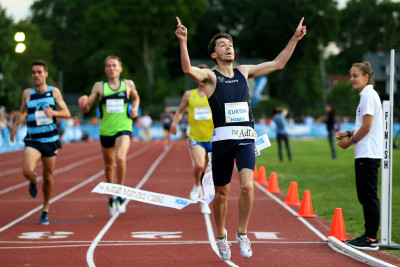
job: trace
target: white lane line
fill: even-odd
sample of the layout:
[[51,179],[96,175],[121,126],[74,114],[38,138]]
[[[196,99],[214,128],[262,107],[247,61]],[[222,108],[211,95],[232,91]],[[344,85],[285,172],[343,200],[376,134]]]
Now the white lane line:
[[329,246],[336,251],[337,250],[342,253],[367,264],[373,266],[391,267],[395,267],[396,266],[386,262],[371,256],[358,250],[351,247],[343,243],[343,242],[332,236],[330,236],[329,239]]
[[[87,150],[91,153],[86,152],[82,153],[83,152],[75,152],[66,154],[62,154],[62,156],[58,155],[58,157],[57,162],[66,160],[72,158],[76,157],[76,155],[80,155],[81,156],[83,155],[93,153],[89,150]],[[9,169],[5,171],[0,171],[0,177],[3,176],[14,173],[21,172],[22,172],[22,166],[17,168],[11,169]],[[37,166],[41,166],[43,162],[39,161],[37,165]],[[8,161],[14,163],[16,162],[14,161]],[[0,166],[3,165],[7,165],[2,163]],[[20,161],[20,164],[22,164],[22,161]]]
[[[134,240],[136,241],[128,241],[124,240],[120,241],[116,240],[110,240],[100,241],[99,244],[116,243],[138,243],[147,244],[145,243],[153,244],[157,243],[158,244],[166,244],[164,243],[173,244],[207,244],[218,243],[212,239],[212,241],[201,241],[195,240],[191,241],[179,240],[172,240],[164,241],[160,240],[144,241]],[[48,244],[54,244],[75,243],[88,243],[89,246],[93,241],[81,241],[77,240],[71,241],[66,240],[52,241],[43,240],[39,241],[0,241],[0,244],[39,244],[43,243]],[[252,241],[252,243],[273,244],[300,244],[298,245],[307,244],[327,244],[323,241],[271,241],[265,240],[263,241]],[[218,252],[217,246],[215,244],[216,251]],[[0,247],[0,249],[6,248],[8,247]],[[237,241],[232,241],[233,243],[237,243]]]
[[[351,257],[360,261],[365,262],[374,266],[394,266],[369,255],[354,249],[340,241],[335,242],[335,238],[329,237],[329,239],[325,236],[318,230],[309,223],[303,218],[298,216],[296,212],[288,206],[286,205],[278,198],[271,193],[265,190],[265,188],[255,182],[254,184],[262,191],[273,199],[292,214],[294,215],[304,224],[319,237],[324,241],[329,241],[328,245],[334,250],[340,249],[343,252],[345,252],[344,255]],[[334,245],[337,249],[333,249]]]
[[[84,181],[64,192],[51,199],[49,203],[51,204],[52,203],[69,194],[75,191],[85,185],[91,182],[99,177],[104,174],[104,170],[102,170],[88,179]],[[24,215],[6,225],[1,228],[0,227],[0,232],[2,232],[7,229],[21,221],[30,216],[36,212],[42,209],[42,205],[40,205],[30,211]]]
[[[100,155],[96,155],[85,159],[84,160],[80,160],[76,162],[61,168],[57,169],[54,171],[54,175],[64,172],[68,171],[71,169],[76,167],[93,161],[102,158],[102,157],[101,153]],[[25,181],[10,187],[0,190],[0,195],[17,189],[23,187],[27,186],[29,182]],[[136,157],[136,153],[133,153],[127,156],[127,160],[129,160],[134,157]],[[144,149],[146,150],[150,149],[148,147],[150,146],[145,146],[138,150],[139,151],[140,151]],[[38,176],[36,180],[38,182],[42,180],[42,176]],[[21,167],[17,170],[21,171]]]
[[[87,184],[91,182],[99,177],[104,174],[104,170],[102,170],[84,181],[64,192],[58,195],[50,200],[50,204],[73,192]],[[6,225],[1,228],[0,227],[0,232],[2,232],[7,229],[38,211],[42,208],[42,205],[40,205],[30,211],[24,215],[20,217]],[[149,146],[147,146],[133,153],[136,156],[140,155],[140,154],[149,149]]]
[[[92,267],[96,266],[94,262],[94,258],[93,257],[95,248],[99,243],[105,234],[107,232],[114,222],[118,217],[120,213],[118,211],[117,213],[113,215],[104,227],[95,238],[89,248],[86,255],[87,264]],[[163,151],[151,166],[145,175],[136,187],[139,190],[142,186],[148,179],[158,165],[168,152],[169,151]],[[129,199],[125,202],[127,206],[130,200]]]
[[[139,246],[152,245],[150,246],[159,245],[163,246],[166,245],[199,245],[210,244],[214,243],[215,247],[216,242],[204,241],[149,241],[145,242],[135,241],[108,241],[110,242],[101,241],[97,246],[107,247],[108,246]],[[74,243],[72,244],[63,244],[34,246],[16,247],[0,247],[0,250],[17,249],[33,249],[33,248],[37,249],[46,248],[57,248],[80,247],[89,247],[93,241],[78,242],[80,241],[71,242],[64,242],[67,243]],[[301,245],[313,243],[322,244],[326,244],[323,242],[297,242],[299,243],[293,242],[273,242],[263,241],[253,242],[251,243],[274,244],[285,244],[283,245],[292,244],[297,244]],[[230,261],[225,262],[231,266],[238,266]],[[45,242],[48,244],[52,242]],[[218,254],[218,248],[216,252]]]
[[[54,175],[64,172],[68,171],[76,167],[98,159],[100,159],[103,157],[100,155],[96,155],[76,162],[61,168],[54,171]],[[0,190],[0,195],[22,187],[27,186],[29,182],[27,181],[20,183],[13,186],[11,186],[2,190]],[[43,177],[42,176],[38,176],[36,179],[37,182],[42,180]],[[22,172],[22,170],[21,168],[17,169]]]
[[[208,235],[210,246],[211,244],[211,247],[217,256],[223,261],[221,258],[220,257],[217,245],[213,231],[212,224],[210,218],[211,217],[207,214],[204,214],[205,221]],[[233,261],[227,260],[229,261],[224,261],[227,264],[231,266],[239,266],[232,262]]]
[[326,241],[328,240],[326,236],[325,236],[318,230],[304,219],[304,218],[297,216],[297,212],[296,212],[288,206],[278,198],[271,193],[267,191],[266,191],[264,187],[255,182],[253,183],[262,191],[274,200],[280,205],[290,212],[292,214],[295,216],[306,226],[319,237],[324,241]]

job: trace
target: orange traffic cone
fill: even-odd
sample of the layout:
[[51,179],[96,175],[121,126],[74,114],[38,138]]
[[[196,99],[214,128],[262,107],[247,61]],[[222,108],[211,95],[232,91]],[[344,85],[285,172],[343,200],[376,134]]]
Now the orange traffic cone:
[[278,185],[277,174],[276,172],[271,172],[269,181],[267,191],[273,193],[279,193],[281,192]]
[[261,185],[267,185],[268,183],[267,181],[265,168],[264,166],[260,166],[258,176],[257,183]]
[[329,236],[333,236],[337,238],[338,240],[343,241],[347,240],[346,232],[345,230],[345,226],[343,218],[342,209],[340,208],[336,208],[335,211],[331,227],[330,231]]
[[312,204],[311,199],[310,191],[309,190],[305,190],[303,196],[300,208],[300,210],[298,214],[298,216],[303,217],[316,217],[316,216],[313,212]]
[[257,168],[257,164],[255,164],[254,173],[253,178],[254,176],[254,180],[255,178],[257,181],[259,173]]
[[293,181],[290,184],[289,190],[288,193],[285,204],[291,206],[300,206],[300,201],[299,203],[298,195],[297,182]]

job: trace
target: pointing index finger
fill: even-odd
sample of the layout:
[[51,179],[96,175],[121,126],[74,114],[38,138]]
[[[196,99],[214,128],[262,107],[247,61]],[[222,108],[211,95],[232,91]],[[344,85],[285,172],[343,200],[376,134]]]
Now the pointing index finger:
[[298,26],[302,26],[303,20],[304,22],[304,17],[302,17],[302,19],[300,21]]
[[178,24],[178,25],[182,25],[181,21],[180,21],[179,17],[176,17]]

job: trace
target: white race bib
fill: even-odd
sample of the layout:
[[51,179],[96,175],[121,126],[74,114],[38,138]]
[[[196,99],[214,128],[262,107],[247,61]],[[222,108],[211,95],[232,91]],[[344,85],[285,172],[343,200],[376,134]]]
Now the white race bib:
[[249,110],[248,103],[246,102],[237,102],[235,103],[225,103],[225,111],[226,123],[245,122],[249,121]]
[[207,120],[211,119],[211,111],[210,107],[196,107],[194,110],[194,116],[195,120]]
[[107,113],[123,113],[124,111],[124,100],[122,99],[107,99],[106,102],[106,107]]
[[37,126],[48,125],[52,123],[53,123],[53,118],[46,115],[43,110],[38,110],[40,111],[35,111],[35,115],[36,121]]

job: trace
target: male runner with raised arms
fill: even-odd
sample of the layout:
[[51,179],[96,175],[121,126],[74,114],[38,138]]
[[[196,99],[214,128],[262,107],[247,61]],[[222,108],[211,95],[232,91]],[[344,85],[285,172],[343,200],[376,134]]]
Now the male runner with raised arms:
[[283,68],[291,56],[298,42],[306,33],[306,27],[302,25],[304,18],[302,18],[293,36],[285,48],[274,60],[256,65],[243,65],[233,68],[234,52],[232,37],[225,33],[219,33],[211,39],[208,49],[210,56],[217,64],[216,70],[202,69],[191,66],[187,45],[187,30],[177,17],[178,24],[175,33],[180,42],[181,62],[183,72],[192,78],[198,83],[204,83],[204,87],[212,112],[214,127],[214,133],[212,139],[212,157],[213,177],[215,188],[215,196],[213,204],[215,221],[217,229],[218,247],[220,255],[223,260],[229,260],[231,255],[230,246],[225,228],[228,195],[230,190],[230,184],[235,158],[238,170],[241,190],[239,201],[239,223],[236,238],[240,247],[240,253],[245,259],[252,256],[250,241],[247,235],[247,228],[252,208],[254,195],[253,186],[253,173],[255,164],[254,141],[256,137],[251,109],[250,97],[247,82],[249,78],[263,76]]
[[[132,132],[133,119],[138,115],[138,109],[140,100],[133,80],[120,79],[120,75],[123,69],[120,58],[113,56],[108,56],[105,61],[105,72],[108,79],[95,83],[89,96],[85,95],[79,98],[79,105],[84,113],[88,113],[97,99],[100,99],[100,112],[101,116],[100,129],[100,139],[105,167],[105,175],[108,183],[114,183],[114,164],[116,161],[117,169],[117,184],[125,185],[126,167],[126,158],[130,145],[130,139]],[[121,213],[127,212],[124,200],[120,197],[114,198],[114,196],[109,196],[109,212],[112,217],[117,210]]]

